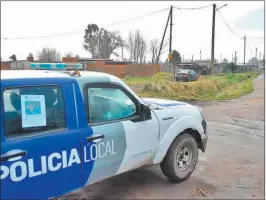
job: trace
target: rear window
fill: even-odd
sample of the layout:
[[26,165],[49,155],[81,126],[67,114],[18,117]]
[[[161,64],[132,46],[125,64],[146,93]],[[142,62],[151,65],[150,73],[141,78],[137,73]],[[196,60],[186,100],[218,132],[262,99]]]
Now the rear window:
[[4,117],[5,137],[23,136],[32,134],[45,132],[49,132],[56,129],[65,127],[65,112],[63,95],[60,87],[56,86],[42,86],[38,87],[24,87],[18,88],[6,89],[3,94],[4,110]]
[[191,71],[187,69],[180,69],[176,72],[181,73],[189,73]]

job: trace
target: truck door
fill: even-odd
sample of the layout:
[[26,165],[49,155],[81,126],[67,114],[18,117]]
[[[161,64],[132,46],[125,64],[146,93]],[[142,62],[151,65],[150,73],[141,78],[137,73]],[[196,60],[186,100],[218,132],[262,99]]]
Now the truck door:
[[[3,101],[1,108],[1,133],[1,157],[0,161],[1,195],[1,199],[44,199],[63,194],[76,188],[80,187],[81,177],[80,140],[79,130],[77,126],[75,103],[73,92],[73,88],[70,80],[61,80],[55,85],[53,79],[42,79],[28,80],[23,80],[1,81],[1,94]],[[46,85],[37,85],[36,82],[46,83]],[[23,86],[19,86],[19,83],[23,83]]]
[[[93,135],[89,137],[81,137],[87,140],[84,144],[85,168],[87,163],[94,161],[93,168],[90,175],[87,179],[86,183],[87,185],[104,179],[151,162],[158,144],[159,126],[156,118],[153,114],[152,119],[145,121],[140,120],[138,109],[139,103],[128,91],[118,84],[108,83],[93,83],[85,86],[83,90],[86,107],[88,122],[93,131]],[[91,156],[86,152],[92,152]]]

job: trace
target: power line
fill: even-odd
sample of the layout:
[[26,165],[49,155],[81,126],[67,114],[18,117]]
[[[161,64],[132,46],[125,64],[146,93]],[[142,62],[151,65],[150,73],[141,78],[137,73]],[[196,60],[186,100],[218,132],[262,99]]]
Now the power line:
[[[220,14],[219,15],[223,20],[223,21],[231,32],[232,32],[237,38],[242,39],[244,38],[240,38],[230,27],[221,14],[218,10],[216,11]],[[249,51],[253,54],[251,55],[254,55],[254,53],[252,49],[250,44],[248,43],[250,42],[245,41],[247,42]],[[248,38],[257,39],[265,39],[262,37],[250,37]]]
[[109,26],[125,22],[132,20],[138,19],[144,17],[155,14],[161,12],[165,11],[170,9],[171,8],[167,8],[160,10],[147,14],[132,18],[128,19],[113,23],[105,25],[102,26]]
[[249,49],[252,54],[253,56],[254,54],[252,50],[251,45],[250,46],[249,42],[247,42]]
[[[64,33],[51,35],[42,36],[28,37],[17,37],[11,38],[5,37],[1,37],[1,39],[8,40],[13,40],[30,39],[38,39],[43,38],[58,37],[68,35],[80,33],[85,31],[85,29],[81,29],[83,30],[76,30],[78,31]],[[123,20],[116,22],[104,25],[103,26],[103,27],[108,26],[110,26],[126,22],[131,20],[135,20],[141,18],[151,15],[156,14],[160,12],[166,11],[167,10],[171,8],[166,8],[164,9],[163,9],[150,13],[135,17],[124,20]]]
[[259,39],[264,40],[264,37],[262,36],[260,37],[248,37],[251,39]]
[[237,38],[241,39],[230,27],[219,11],[216,9],[216,10],[221,18],[222,18],[223,21],[227,27]]
[[199,7],[189,8],[173,7],[179,10],[197,10],[206,8],[212,6],[212,4],[208,5]]

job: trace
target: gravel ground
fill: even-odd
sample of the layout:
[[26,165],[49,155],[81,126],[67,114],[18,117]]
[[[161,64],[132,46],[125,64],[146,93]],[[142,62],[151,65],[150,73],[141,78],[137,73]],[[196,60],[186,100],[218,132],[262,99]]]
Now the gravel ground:
[[[84,199],[184,199],[233,199],[264,199],[264,98],[264,74],[254,81],[255,87],[255,91],[251,94],[228,102],[196,103],[202,107],[208,123],[208,130],[209,138],[206,153],[199,153],[199,161],[194,172],[190,178],[183,183],[175,184],[170,183],[161,172],[158,166],[140,169],[120,175],[92,185],[85,188],[79,191],[57,199],[75,199],[79,200]],[[206,196],[200,195],[194,195],[193,190],[199,188],[205,192]]]

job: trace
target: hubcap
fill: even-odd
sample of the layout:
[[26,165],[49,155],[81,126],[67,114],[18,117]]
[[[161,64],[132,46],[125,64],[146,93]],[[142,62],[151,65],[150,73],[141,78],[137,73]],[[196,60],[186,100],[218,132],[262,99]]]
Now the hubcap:
[[177,156],[177,160],[176,158],[178,168],[183,171],[187,169],[189,166],[191,162],[192,158],[192,151],[190,147],[191,146],[182,146],[179,150]]

